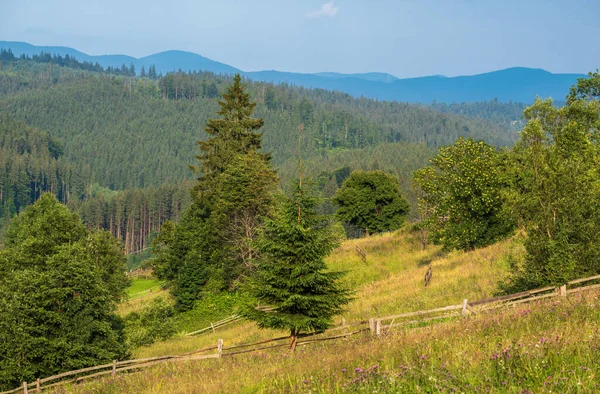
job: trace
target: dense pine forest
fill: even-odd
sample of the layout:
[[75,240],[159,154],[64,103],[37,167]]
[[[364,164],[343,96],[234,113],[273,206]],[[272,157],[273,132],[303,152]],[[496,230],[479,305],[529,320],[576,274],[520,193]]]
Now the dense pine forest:
[[[98,66],[43,54],[32,58],[16,58],[3,51],[0,61],[0,118],[1,135],[0,212],[3,219],[9,218],[34,201],[44,191],[52,191],[63,202],[79,213],[89,228],[106,228],[125,243],[127,252],[147,249],[149,236],[166,220],[176,220],[191,201],[188,181],[198,176],[189,168],[198,152],[196,141],[205,139],[204,124],[217,109],[217,99],[231,81],[231,77],[199,72],[181,72],[160,76],[150,70],[135,78],[135,69],[105,70]],[[324,197],[331,197],[344,179],[334,179],[341,169],[385,170],[398,175],[404,192],[413,206],[416,200],[411,190],[410,173],[425,165],[437,147],[450,144],[459,136],[472,136],[498,146],[512,145],[516,138],[514,123],[520,104],[480,103],[475,104],[422,106],[352,97],[342,93],[246,81],[247,89],[256,104],[256,115],[265,120],[262,129],[264,150],[270,152],[283,187],[297,172],[297,156],[302,154],[307,174],[317,178]]]

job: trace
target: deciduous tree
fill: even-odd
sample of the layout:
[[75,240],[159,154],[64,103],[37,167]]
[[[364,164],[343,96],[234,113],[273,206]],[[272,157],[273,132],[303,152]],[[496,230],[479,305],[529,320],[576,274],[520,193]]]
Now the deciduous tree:
[[409,204],[402,195],[398,181],[395,177],[380,170],[373,171],[355,171],[343,182],[342,186],[336,193],[332,200],[339,206],[337,213],[338,218],[343,222],[365,229],[366,234],[395,230],[401,227],[409,210]]
[[488,245],[510,234],[513,228],[512,220],[503,208],[502,190],[505,184],[503,177],[503,165],[500,153],[495,149],[482,141],[475,141],[471,138],[465,139],[461,137],[451,146],[440,148],[439,152],[431,161],[431,165],[415,172],[414,180],[422,192],[419,202],[419,207],[425,217],[424,224],[429,230],[432,241],[442,245],[448,249],[456,249],[467,250]]
[[77,215],[71,213],[50,194],[43,194],[40,199],[14,219],[7,230],[4,250],[0,250],[0,355],[0,388],[8,389],[25,380],[29,381],[64,371],[76,369],[124,358],[128,354],[122,334],[122,323],[115,313],[117,303],[124,295],[127,280],[124,274],[125,262],[122,245],[107,232],[89,233]]

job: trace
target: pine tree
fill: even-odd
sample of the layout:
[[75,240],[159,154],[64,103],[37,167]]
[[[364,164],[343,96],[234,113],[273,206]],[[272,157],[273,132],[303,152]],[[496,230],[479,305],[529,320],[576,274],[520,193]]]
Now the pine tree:
[[[294,350],[300,333],[304,331],[321,331],[331,326],[333,316],[343,312],[343,306],[350,302],[350,292],[337,282],[344,273],[338,272],[328,272],[324,259],[339,244],[330,231],[331,220],[326,216],[316,214],[317,200],[306,186],[299,185],[294,186],[294,193],[291,198],[283,197],[276,218],[266,220],[265,228],[259,241],[259,249],[262,254],[257,269],[246,284],[245,289],[252,301],[244,306],[243,313],[245,317],[256,322],[260,328],[285,329],[290,330],[290,349]],[[262,309],[256,306],[256,302],[269,307]]]
[[[232,84],[222,96],[223,100],[218,101],[220,109],[217,113],[221,118],[208,120],[205,130],[211,138],[198,142],[202,154],[195,157],[200,161],[200,166],[195,168],[202,172],[196,191],[200,194],[199,198],[203,199],[202,194],[209,192],[214,185],[214,178],[225,171],[228,166],[236,155],[259,151],[261,147],[262,133],[255,132],[265,124],[262,118],[251,118],[257,103],[251,102],[249,94],[245,92],[240,75],[236,74]],[[266,161],[270,161],[270,154],[261,154]]]
[[254,242],[258,229],[262,227],[264,218],[272,212],[273,196],[277,183],[277,175],[270,165],[270,155],[260,152],[262,135],[256,132],[263,124],[263,120],[251,117],[256,104],[251,102],[249,94],[245,92],[240,76],[236,75],[232,84],[223,95],[218,113],[222,118],[208,120],[206,130],[211,137],[207,140],[198,142],[202,153],[197,157],[201,165],[194,168],[201,174],[192,193],[194,202],[175,230],[168,228],[170,236],[160,237],[160,244],[156,244],[156,262],[158,270],[170,283],[180,309],[189,309],[205,290],[209,289],[214,291],[235,288],[240,279],[252,269],[256,253]]

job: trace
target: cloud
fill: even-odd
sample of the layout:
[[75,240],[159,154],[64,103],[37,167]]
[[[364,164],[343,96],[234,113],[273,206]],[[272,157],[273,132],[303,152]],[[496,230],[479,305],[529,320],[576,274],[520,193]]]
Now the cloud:
[[309,18],[333,17],[334,17],[338,14],[340,7],[336,7],[334,4],[334,0],[331,1],[327,3],[323,4],[322,3],[320,10],[312,12],[307,13],[306,16]]

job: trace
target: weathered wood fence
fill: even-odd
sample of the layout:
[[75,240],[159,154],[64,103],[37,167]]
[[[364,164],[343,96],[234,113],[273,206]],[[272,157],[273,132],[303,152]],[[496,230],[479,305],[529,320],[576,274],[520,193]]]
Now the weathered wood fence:
[[[498,297],[475,301],[464,299],[462,303],[433,309],[399,314],[359,321],[347,324],[342,318],[342,324],[322,332],[301,335],[297,346],[343,338],[368,331],[375,336],[379,336],[395,327],[397,327],[479,313],[502,307],[508,307],[527,302],[553,297],[565,297],[569,294],[600,288],[600,283],[583,286],[572,286],[592,281],[600,281],[600,275],[571,281],[561,287],[546,287]],[[290,338],[286,336],[247,344],[239,344],[225,348],[223,340],[219,339],[216,346],[210,347],[179,355],[158,357],[121,361],[113,361],[112,363],[66,372],[31,382],[23,382],[22,386],[0,394],[4,394],[38,392],[49,388],[68,383],[80,382],[85,380],[107,375],[115,376],[118,372],[122,372],[149,367],[166,362],[176,362],[209,359],[218,359],[224,357],[282,347],[288,347],[289,343],[279,343]],[[185,335],[194,335],[215,330],[240,319],[239,315],[233,315],[202,329]],[[325,335],[339,330],[343,330],[343,334]],[[360,327],[368,323],[368,327]],[[206,354],[198,353],[213,352]]]

